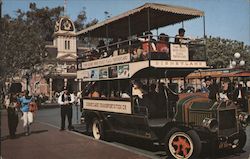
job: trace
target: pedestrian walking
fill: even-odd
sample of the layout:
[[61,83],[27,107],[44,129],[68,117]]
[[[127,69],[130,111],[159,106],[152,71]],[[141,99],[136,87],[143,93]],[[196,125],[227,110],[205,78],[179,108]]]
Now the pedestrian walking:
[[60,131],[66,130],[65,129],[65,121],[67,115],[68,123],[68,129],[71,130],[73,129],[72,122],[72,106],[75,100],[74,98],[74,94],[69,92],[69,88],[65,87],[63,92],[61,94],[58,99],[58,103],[61,107],[61,127]]
[[12,93],[7,97],[8,99],[5,103],[7,109],[8,119],[8,126],[9,130],[10,138],[15,138],[16,136],[16,130],[18,123],[18,113],[17,109],[18,105],[17,98],[16,94]]
[[23,120],[23,126],[26,132],[25,134],[26,136],[30,134],[30,126],[33,122],[33,114],[30,110],[29,105],[30,105],[32,101],[32,97],[29,96],[29,91],[25,91],[23,92],[22,93],[22,97],[18,98],[18,100],[21,104],[21,108],[20,109],[22,112],[22,116],[21,120]]

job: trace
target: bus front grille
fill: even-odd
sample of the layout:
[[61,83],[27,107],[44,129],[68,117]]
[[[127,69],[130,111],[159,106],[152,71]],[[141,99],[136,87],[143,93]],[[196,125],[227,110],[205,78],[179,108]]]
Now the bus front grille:
[[238,132],[238,126],[236,116],[236,109],[231,109],[227,110],[219,110],[218,114],[219,130],[219,136],[230,136]]

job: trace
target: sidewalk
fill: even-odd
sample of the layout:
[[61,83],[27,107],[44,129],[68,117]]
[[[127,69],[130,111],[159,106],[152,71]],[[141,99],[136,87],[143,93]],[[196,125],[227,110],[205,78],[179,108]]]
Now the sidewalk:
[[48,125],[44,123],[36,122],[31,126],[31,135],[25,136],[24,130],[22,127],[22,121],[19,120],[19,123],[17,131],[17,138],[13,139],[9,138],[7,122],[7,114],[6,110],[1,110],[1,153],[0,158],[7,159],[70,159],[68,158],[77,159],[136,159],[145,159],[149,158],[141,154],[137,154],[130,151],[122,148],[116,147],[111,144],[100,141],[97,141],[92,138],[74,132],[66,131],[60,132],[58,128]]

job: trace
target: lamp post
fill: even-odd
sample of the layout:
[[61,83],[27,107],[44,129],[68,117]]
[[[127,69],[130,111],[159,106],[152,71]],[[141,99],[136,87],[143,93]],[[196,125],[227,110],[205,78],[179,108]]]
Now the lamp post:
[[245,61],[240,58],[241,56],[241,54],[237,52],[234,54],[234,59],[231,61],[230,66],[232,68],[241,68],[245,65]]

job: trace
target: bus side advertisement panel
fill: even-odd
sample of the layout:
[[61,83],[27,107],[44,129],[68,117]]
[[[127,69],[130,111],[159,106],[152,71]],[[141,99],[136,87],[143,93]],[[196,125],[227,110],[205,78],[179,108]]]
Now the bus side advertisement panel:
[[128,114],[132,114],[131,103],[130,101],[115,101],[99,100],[83,99],[84,109],[92,110],[103,111],[110,112],[121,113]]

